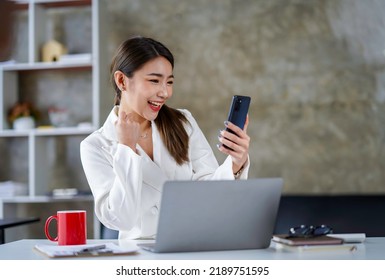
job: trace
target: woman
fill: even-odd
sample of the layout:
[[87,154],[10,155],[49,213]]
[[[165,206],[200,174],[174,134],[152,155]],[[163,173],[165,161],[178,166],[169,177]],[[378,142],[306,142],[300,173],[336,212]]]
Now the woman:
[[[149,38],[134,37],[123,42],[118,49],[111,65],[111,81],[116,92],[115,106],[103,126],[81,142],[81,159],[86,176],[94,197],[96,217],[107,227],[119,231],[119,239],[153,238],[156,233],[158,214],[163,183],[167,180],[183,180],[246,179],[249,167],[248,151],[250,139],[246,133],[247,121],[244,130],[230,123],[226,125],[238,135],[234,135],[224,130],[220,132],[218,149],[229,157],[219,166],[213,152],[199,127],[189,111],[173,109],[164,104],[172,96],[174,78],[173,74],[174,60],[170,51],[161,43]],[[222,145],[226,145],[234,151],[227,149]]]

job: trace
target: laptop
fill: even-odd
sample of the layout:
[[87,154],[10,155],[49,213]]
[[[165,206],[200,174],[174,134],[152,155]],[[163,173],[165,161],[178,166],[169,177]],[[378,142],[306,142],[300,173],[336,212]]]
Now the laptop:
[[182,252],[227,250],[260,249],[269,247],[274,229],[284,180],[280,178],[257,178],[259,179],[211,181],[168,181],[164,183],[155,243],[138,243],[140,248],[153,252]]

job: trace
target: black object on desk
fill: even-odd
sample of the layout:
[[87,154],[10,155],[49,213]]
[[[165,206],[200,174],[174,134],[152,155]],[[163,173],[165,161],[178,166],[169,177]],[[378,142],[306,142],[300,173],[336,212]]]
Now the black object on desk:
[[40,221],[40,218],[33,217],[29,217],[27,218],[10,218],[0,219],[0,244],[4,244],[5,242],[5,234],[4,230],[7,228],[13,227],[17,226],[31,223]]

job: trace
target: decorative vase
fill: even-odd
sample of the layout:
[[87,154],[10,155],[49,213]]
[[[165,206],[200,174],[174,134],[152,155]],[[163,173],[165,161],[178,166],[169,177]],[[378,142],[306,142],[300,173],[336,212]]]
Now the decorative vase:
[[33,129],[35,126],[35,122],[33,118],[31,117],[21,117],[16,119],[15,119],[13,123],[13,128],[16,130],[24,130]]

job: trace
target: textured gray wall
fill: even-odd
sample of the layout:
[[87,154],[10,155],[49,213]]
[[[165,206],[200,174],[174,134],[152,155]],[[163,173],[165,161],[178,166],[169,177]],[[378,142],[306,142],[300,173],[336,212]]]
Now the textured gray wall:
[[[384,74],[385,22],[385,1],[367,0],[268,0],[234,0],[188,1],[168,0],[160,1],[142,0],[132,1],[121,0],[109,2],[111,30],[109,40],[111,47],[133,34],[155,37],[169,46],[176,55],[176,80],[174,97],[171,103],[175,106],[191,109],[215,150],[217,134],[226,116],[232,94],[252,95],[249,132],[252,139],[250,154],[252,165],[249,177],[282,176],[285,180],[285,193],[383,193],[385,189],[385,133],[385,78]],[[224,158],[218,154],[219,161]]]
[[[116,0],[107,2],[109,29],[107,40],[110,58],[119,43],[132,35],[138,34],[155,38],[166,44],[174,52],[176,59],[174,96],[170,103],[175,107],[188,109],[193,113],[221,162],[225,158],[216,151],[217,135],[224,123],[232,94],[250,95],[252,99],[249,131],[252,141],[250,152],[251,162],[250,177],[282,176],[285,181],[285,193],[384,193],[385,187],[385,105],[385,57],[383,53],[385,46],[385,0],[199,0],[195,1],[181,0]],[[70,46],[83,46],[78,42],[84,36],[80,30],[78,39],[67,39]],[[83,112],[84,103],[80,105],[79,112]]]

